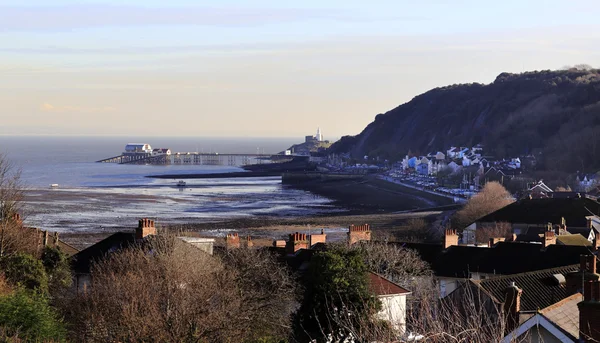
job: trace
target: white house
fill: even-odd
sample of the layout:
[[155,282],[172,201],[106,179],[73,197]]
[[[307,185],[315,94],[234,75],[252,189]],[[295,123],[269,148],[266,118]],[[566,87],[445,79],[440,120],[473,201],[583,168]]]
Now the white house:
[[455,157],[458,158],[463,158],[469,151],[469,149],[464,147],[461,147],[457,152]]
[[378,274],[369,271],[369,282],[371,290],[380,301],[382,306],[380,311],[377,315],[378,318],[389,322],[394,329],[397,330],[400,335],[404,335],[406,328],[406,297],[411,293],[407,290]]
[[445,155],[449,158],[455,158],[457,154],[458,148],[456,147],[452,147],[448,150],[447,151],[447,155]]
[[443,152],[439,151],[438,151],[435,156],[435,159],[439,161],[445,160],[446,159],[446,155]]
[[407,170],[409,167],[409,159],[410,159],[408,155],[406,155],[404,159],[401,162],[402,171],[403,170]]
[[149,144],[143,143],[130,143],[125,146],[124,153],[152,153],[152,148]]
[[545,308],[540,310],[518,326],[503,338],[502,343],[523,342],[570,342],[574,343],[579,342],[580,330],[580,318],[578,305],[583,299],[582,293],[577,293]]

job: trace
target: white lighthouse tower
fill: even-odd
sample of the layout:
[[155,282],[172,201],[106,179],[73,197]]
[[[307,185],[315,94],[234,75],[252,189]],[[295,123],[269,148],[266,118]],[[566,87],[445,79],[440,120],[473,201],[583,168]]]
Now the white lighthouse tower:
[[320,126],[317,131],[316,137],[315,137],[317,141],[321,142],[322,140],[323,142],[323,138],[320,128]]

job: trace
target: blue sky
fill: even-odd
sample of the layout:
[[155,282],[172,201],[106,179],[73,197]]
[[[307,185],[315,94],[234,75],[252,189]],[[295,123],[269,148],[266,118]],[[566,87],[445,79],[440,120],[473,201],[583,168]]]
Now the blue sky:
[[600,24],[596,21],[600,3],[596,1],[308,1],[297,2],[267,1],[24,1],[0,0],[0,115],[5,123],[0,128],[0,134],[128,134],[141,124],[167,120],[189,125],[148,125],[147,130],[157,135],[248,136],[301,136],[312,132],[318,125],[333,138],[345,134],[356,134],[379,113],[390,109],[433,87],[465,82],[491,82],[498,73],[558,68],[581,63],[593,64],[600,59]]

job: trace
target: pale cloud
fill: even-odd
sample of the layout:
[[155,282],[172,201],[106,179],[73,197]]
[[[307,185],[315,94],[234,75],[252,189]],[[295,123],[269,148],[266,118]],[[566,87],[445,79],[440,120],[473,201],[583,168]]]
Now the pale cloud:
[[63,105],[59,106],[53,105],[49,103],[43,103],[39,108],[41,112],[62,113],[99,113],[112,112],[116,110],[115,108],[110,106],[98,107],[91,107],[69,106],[65,106]]
[[350,19],[345,10],[339,10],[290,8],[270,9],[230,8],[196,7],[170,7],[158,8],[135,6],[85,5],[66,5],[64,6],[32,7],[0,6],[0,31],[27,30],[66,30],[82,28],[93,28],[115,26],[176,25],[236,26],[251,26],[272,23],[286,23],[294,21],[319,18],[338,18],[342,17]]

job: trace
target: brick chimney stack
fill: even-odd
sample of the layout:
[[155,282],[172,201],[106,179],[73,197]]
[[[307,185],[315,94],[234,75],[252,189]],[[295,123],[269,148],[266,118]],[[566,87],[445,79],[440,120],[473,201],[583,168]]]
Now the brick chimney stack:
[[444,239],[444,249],[446,249],[451,246],[457,246],[458,244],[458,237],[457,230],[455,229],[447,229],[445,230]]
[[251,237],[248,235],[246,238],[246,247],[248,247],[249,248],[254,246],[254,242],[253,244]]
[[598,281],[600,277],[596,272],[597,264],[595,255],[580,255],[580,270],[575,272],[569,273],[565,275],[566,283],[566,287],[567,295],[572,295],[579,292],[583,292],[583,287],[582,282],[584,283],[590,281]]
[[491,238],[490,238],[488,243],[488,247],[492,247],[493,246],[497,243],[499,242],[503,242],[507,239],[503,237],[493,237]]
[[156,229],[154,220],[151,220],[147,218],[144,218],[139,220],[138,226],[136,230],[136,239],[142,239],[149,235],[156,235]]
[[325,234],[323,229],[321,229],[321,233],[319,234],[313,234],[309,235],[309,245],[311,248],[314,244],[319,243],[326,243],[326,234]]
[[582,302],[578,303],[579,313],[579,319],[580,341],[585,342],[600,342],[600,281],[589,281],[584,284],[583,294],[584,298]]
[[586,217],[586,227],[590,229],[594,228],[593,227],[593,222],[592,217],[588,217],[587,219]]
[[503,306],[507,321],[506,332],[510,332],[514,330],[519,324],[520,302],[521,302],[522,290],[517,287],[513,281],[510,286],[505,289],[505,300]]
[[293,254],[297,251],[301,249],[308,249],[309,247],[309,242],[306,234],[296,232],[296,233],[291,234],[289,235],[289,239],[286,245],[286,252],[289,254]]
[[371,233],[370,226],[369,224],[365,224],[363,225],[350,225],[348,235],[349,241],[349,245],[353,245],[354,244],[361,241],[370,241],[371,239]]
[[594,229],[594,234],[593,243],[592,245],[594,250],[598,250],[600,247],[600,233]]
[[15,212],[12,218],[13,223],[17,225],[18,226],[23,226],[23,221],[20,214]]
[[236,233],[226,234],[226,247],[228,250],[231,249],[240,248],[241,244],[239,235]]
[[549,230],[544,232],[544,236],[543,247],[547,247],[550,245],[556,244],[556,235],[554,231]]

